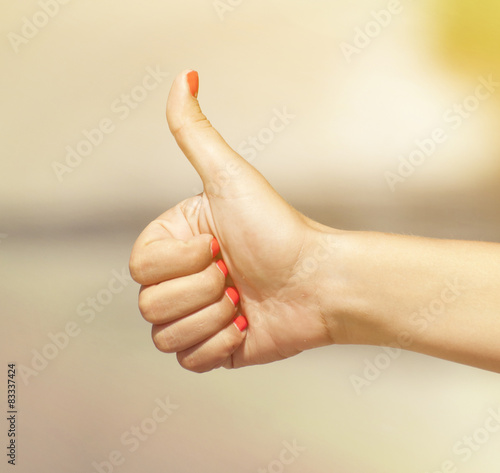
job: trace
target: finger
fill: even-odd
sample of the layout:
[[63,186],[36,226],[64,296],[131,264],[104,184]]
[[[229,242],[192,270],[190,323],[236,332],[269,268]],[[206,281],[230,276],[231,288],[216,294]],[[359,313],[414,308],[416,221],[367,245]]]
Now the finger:
[[233,353],[245,340],[247,331],[247,322],[244,316],[239,315],[234,321],[210,338],[186,350],[181,351],[177,353],[177,358],[181,366],[191,371],[202,373],[223,366],[227,366],[228,361]]
[[149,322],[155,324],[164,324],[193,313],[217,301],[223,296],[227,272],[227,267],[221,261],[213,263],[201,272],[163,282],[159,284],[141,287],[139,298],[139,309],[144,318]]
[[167,119],[169,127],[179,146],[199,174],[207,190],[214,189],[221,193],[236,189],[236,182],[241,176],[250,174],[261,177],[259,173],[245,160],[229,146],[208,120],[202,112],[196,96],[191,92],[197,90],[198,84],[198,73],[194,71],[183,71],[174,81],[167,101]]
[[194,313],[170,323],[158,325],[153,325],[152,332],[152,338],[157,348],[161,351],[167,353],[173,353],[185,350],[211,337],[220,331],[230,323],[235,318],[236,308],[233,302],[225,293],[217,302]]
[[212,236],[207,234],[197,235],[187,239],[177,239],[168,236],[164,227],[165,223],[159,219],[149,224],[135,243],[131,255],[129,265],[131,276],[138,284],[149,285],[199,272],[208,267],[212,262],[218,245]]

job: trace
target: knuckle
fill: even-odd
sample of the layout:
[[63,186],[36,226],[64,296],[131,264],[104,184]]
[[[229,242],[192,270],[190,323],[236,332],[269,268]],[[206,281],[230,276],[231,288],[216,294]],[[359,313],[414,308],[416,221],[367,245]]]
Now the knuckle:
[[220,296],[224,293],[225,286],[226,284],[226,280],[225,276],[221,273],[219,269],[216,268],[217,274],[216,272],[216,277],[213,278],[212,284],[212,288],[213,292]]
[[177,358],[179,363],[183,368],[193,372],[200,373],[206,372],[208,370],[203,364],[200,359],[201,358],[195,354],[197,353],[191,353],[187,355],[183,355],[182,353],[178,353]]
[[176,139],[181,142],[189,141],[191,138],[193,133],[199,130],[213,127],[212,126],[206,117],[200,112],[196,117],[178,117],[177,120],[172,120],[169,124],[171,132]]
[[238,337],[232,335],[228,335],[224,340],[224,347],[222,351],[224,353],[225,357],[230,357],[233,353],[239,346],[242,342],[242,339]]
[[161,330],[156,329],[153,327],[152,339],[157,349],[162,352],[167,353],[173,353],[177,352],[180,346],[179,344],[180,340],[176,335],[174,327],[165,328]]
[[225,279],[218,268],[215,265],[203,274],[202,285],[203,290],[207,298],[214,302],[220,298],[223,294],[225,285]]
[[231,357],[238,348],[242,343],[244,339],[244,335],[237,330],[232,327],[229,327],[221,333],[220,347],[220,355],[225,359]]
[[156,305],[152,297],[149,293],[150,292],[144,289],[140,291],[138,303],[140,312],[145,320],[151,323],[155,323],[158,319],[156,313]]
[[141,283],[144,281],[144,266],[137,250],[133,250],[129,262],[129,269],[131,276],[136,282]]
[[192,274],[199,272],[205,269],[208,264],[206,252],[202,246],[190,243],[185,245],[183,259],[184,263],[188,269],[189,273]]

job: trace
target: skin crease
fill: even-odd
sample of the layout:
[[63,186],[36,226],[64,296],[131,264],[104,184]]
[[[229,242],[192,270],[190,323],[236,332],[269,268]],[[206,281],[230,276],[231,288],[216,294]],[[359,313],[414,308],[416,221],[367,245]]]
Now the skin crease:
[[[197,98],[192,95],[185,70],[174,80],[167,103],[168,125],[179,146],[202,179],[205,192],[180,203],[160,216],[143,231],[135,243],[130,260],[130,274],[140,285],[139,308],[144,318],[153,324],[152,335],[158,350],[175,354],[182,367],[197,372],[206,372],[218,367],[233,368],[270,362],[293,356],[305,350],[334,343],[343,344],[398,345],[405,349],[500,372],[500,319],[497,314],[500,303],[500,245],[492,243],[450,241],[367,232],[347,232],[326,227],[302,215],[283,200],[258,171],[231,149],[202,113]],[[238,289],[240,301],[236,308],[224,293],[228,285]],[[248,319],[248,328],[241,332],[232,321],[241,313]],[[217,237],[221,250],[214,260],[210,247],[213,237]],[[229,272],[227,279],[215,264],[218,258],[223,258]]]

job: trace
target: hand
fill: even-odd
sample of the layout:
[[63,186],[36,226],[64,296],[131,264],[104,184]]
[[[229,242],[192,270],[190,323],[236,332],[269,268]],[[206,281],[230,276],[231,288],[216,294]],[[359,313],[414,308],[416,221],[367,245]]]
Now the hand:
[[[167,118],[170,129],[181,149],[202,179],[205,192],[180,203],[160,216],[146,228],[135,243],[130,260],[131,275],[140,284],[139,307],[144,319],[153,324],[152,333],[153,341],[159,350],[169,353],[176,352],[179,363],[190,371],[203,372],[219,367],[234,368],[273,361],[293,356],[304,350],[332,343],[331,321],[326,321],[322,313],[316,270],[320,260],[333,257],[335,232],[308,219],[286,203],[256,169],[230,148],[202,113],[197,100],[198,73],[185,71],[174,80],[167,104]],[[227,287],[234,287],[239,296],[236,306],[226,292]],[[219,256],[215,260],[212,250],[214,236],[220,246]],[[228,271],[227,278],[223,273],[221,257]]]

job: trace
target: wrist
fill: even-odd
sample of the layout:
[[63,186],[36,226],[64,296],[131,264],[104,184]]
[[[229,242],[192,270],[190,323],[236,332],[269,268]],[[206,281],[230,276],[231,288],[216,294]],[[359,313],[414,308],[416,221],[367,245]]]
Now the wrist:
[[379,265],[372,258],[371,247],[382,234],[363,232],[337,231],[331,228],[322,226],[317,237],[317,244],[319,248],[326,248],[327,257],[323,259],[316,274],[317,278],[319,316],[322,318],[330,339],[334,344],[353,344],[376,345],[380,344],[390,336],[389,314],[381,314],[377,307],[379,296],[377,285],[381,280],[368,280],[364,268],[368,265]]

